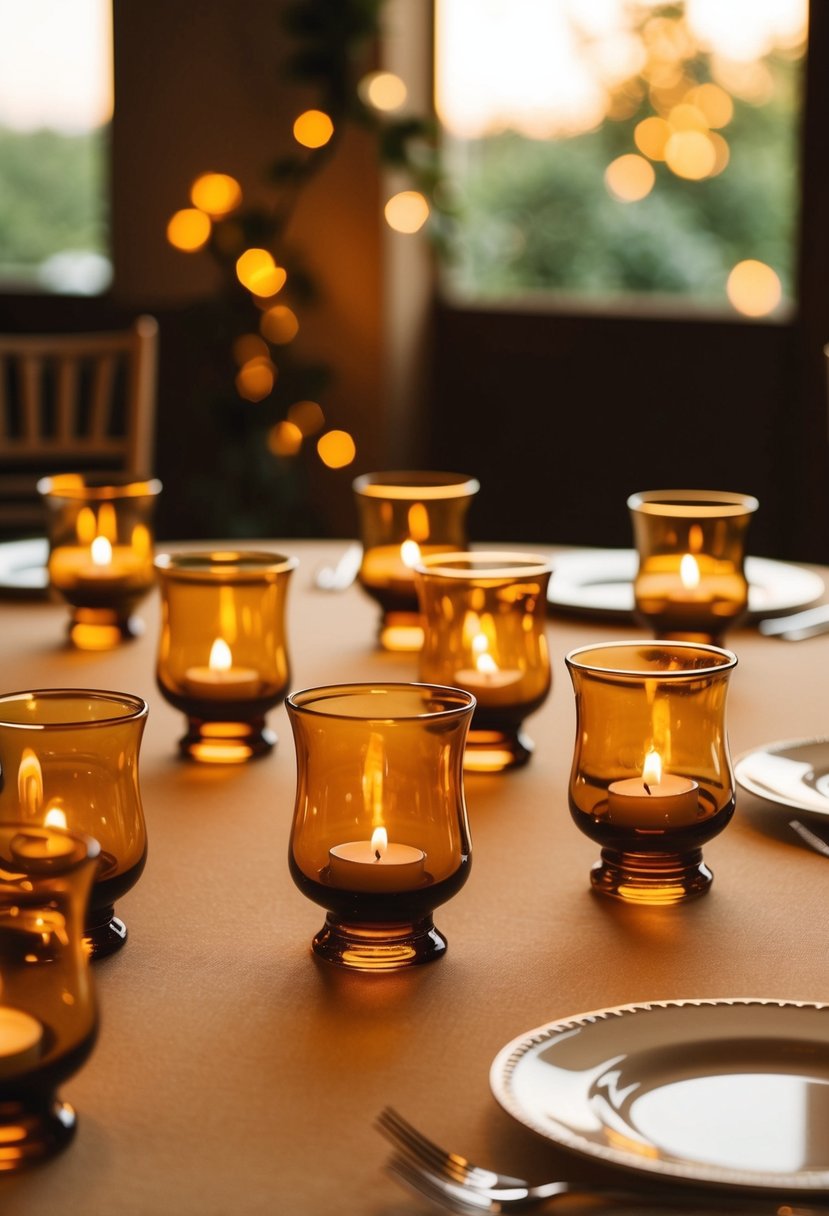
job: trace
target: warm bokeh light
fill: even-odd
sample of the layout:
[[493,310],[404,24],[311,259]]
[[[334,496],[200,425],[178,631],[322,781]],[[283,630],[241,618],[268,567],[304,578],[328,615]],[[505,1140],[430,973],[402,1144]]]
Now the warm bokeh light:
[[710,82],[706,82],[690,90],[687,96],[687,101],[701,111],[704,116],[709,127],[714,129],[724,127],[732,120],[734,109],[732,99],[726,91],[718,85]]
[[302,400],[291,405],[287,412],[287,417],[300,431],[303,436],[309,436],[321,431],[325,423],[325,417],[322,409],[317,402],[310,400]]
[[378,110],[386,112],[397,110],[405,104],[408,92],[405,82],[396,74],[386,71],[377,71],[367,75],[360,80],[358,87],[358,93],[362,101]]
[[413,234],[420,230],[429,217],[430,211],[427,201],[421,193],[416,191],[402,191],[390,198],[385,205],[384,213],[387,222],[392,229],[402,234]]
[[[701,49],[722,65],[715,79],[729,92],[749,100],[747,90],[758,92],[769,73],[752,71],[762,57],[777,48],[786,51],[805,45],[809,0],[685,0],[683,17],[656,11],[637,27],[649,10],[667,7],[653,0],[630,3],[613,0],[494,0],[482,14],[480,0],[435,0],[436,59],[436,106],[442,125],[460,138],[477,138],[511,129],[531,138],[560,138],[593,130],[608,114],[616,118],[626,107],[617,90],[639,74],[649,83],[654,107],[660,113],[679,103],[696,81],[687,77]],[[725,126],[723,97],[688,98],[705,113],[709,126]],[[743,89],[730,84],[739,75]]]
[[268,346],[262,337],[256,334],[250,333],[239,336],[233,344],[233,359],[240,366],[256,358],[262,358],[269,359],[270,354]]
[[181,251],[192,252],[202,249],[209,239],[212,227],[210,218],[200,210],[193,208],[186,208],[175,212],[168,222],[166,233],[169,243]]
[[267,441],[268,448],[275,456],[287,457],[296,455],[300,450],[303,439],[303,433],[291,420],[284,420],[275,424],[268,432]]
[[193,205],[214,218],[221,218],[237,208],[242,200],[241,187],[236,179],[226,174],[216,173],[206,173],[198,177],[191,187],[191,200]]
[[262,297],[269,297],[276,294],[286,282],[287,275],[284,269],[276,265],[270,252],[260,248],[252,248],[245,251],[238,259],[236,263],[237,276],[242,285],[256,295]]
[[730,158],[730,148],[728,143],[716,130],[708,133],[708,137],[714,150],[715,158],[715,162],[709,176],[715,176],[722,172],[728,165]]
[[665,147],[665,161],[673,173],[682,178],[689,180],[701,180],[709,176],[715,168],[717,157],[713,142],[706,132],[697,130],[679,130],[672,134]]
[[299,321],[292,309],[284,305],[277,305],[268,309],[262,316],[260,322],[260,328],[263,335],[268,341],[277,345],[287,344],[293,340],[299,329]]
[[312,149],[320,148],[329,142],[334,132],[334,127],[331,118],[323,111],[312,109],[304,112],[297,117],[293,125],[294,138],[303,146]]
[[726,286],[727,295],[733,307],[739,312],[747,316],[757,317],[767,315],[773,311],[780,302],[782,295],[781,281],[775,271],[768,265],[757,260],[749,259],[737,263],[729,274]]
[[683,102],[672,107],[668,115],[668,122],[673,131],[707,131],[709,126],[704,113],[700,108],[687,102]]
[[268,358],[257,357],[250,360],[243,365],[237,374],[235,381],[237,391],[240,397],[251,402],[259,402],[268,396],[273,389],[276,377],[276,368]]
[[328,468],[341,468],[347,466],[354,460],[356,453],[356,446],[350,434],[341,430],[330,430],[320,437],[317,444],[317,450],[321,460]]
[[665,160],[665,146],[672,133],[672,129],[669,123],[663,118],[656,116],[651,116],[640,121],[636,126],[634,132],[634,141],[639,151],[652,160],[661,161]]
[[624,154],[609,164],[605,172],[605,181],[608,191],[618,200],[624,202],[640,201],[652,191],[655,181],[655,173],[651,164],[644,157],[634,154]]

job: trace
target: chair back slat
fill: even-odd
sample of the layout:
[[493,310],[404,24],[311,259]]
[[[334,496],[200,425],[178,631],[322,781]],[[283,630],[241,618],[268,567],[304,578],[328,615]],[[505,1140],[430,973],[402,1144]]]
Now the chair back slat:
[[77,359],[65,355],[57,360],[56,399],[56,437],[61,444],[71,443],[78,433],[79,420],[77,415],[78,407],[78,393],[79,369]]
[[93,443],[97,443],[106,438],[109,431],[116,367],[115,355],[105,354],[98,358],[93,365],[92,378],[89,436]]
[[22,436],[26,447],[33,450],[37,449],[41,431],[42,413],[42,377],[43,367],[41,359],[35,355],[27,355],[22,358],[19,365],[20,375],[21,426]]

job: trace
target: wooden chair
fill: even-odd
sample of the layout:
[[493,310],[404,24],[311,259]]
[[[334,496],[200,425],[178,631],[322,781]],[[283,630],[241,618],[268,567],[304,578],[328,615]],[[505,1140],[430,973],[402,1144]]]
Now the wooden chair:
[[140,316],[128,330],[96,333],[26,335],[0,334],[0,534],[23,536],[43,531],[43,509],[35,485],[42,475],[61,472],[125,473],[140,478],[151,474],[155,414],[158,324],[151,316]]

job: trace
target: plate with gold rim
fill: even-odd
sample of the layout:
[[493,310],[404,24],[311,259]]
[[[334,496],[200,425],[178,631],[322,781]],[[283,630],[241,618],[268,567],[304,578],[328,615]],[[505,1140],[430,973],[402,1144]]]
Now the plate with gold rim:
[[607,1008],[549,1023],[512,1040],[496,1055],[489,1075],[494,1097],[512,1117],[545,1138],[575,1153],[639,1173],[725,1187],[756,1188],[764,1191],[829,1193],[829,1005],[757,998],[658,1001]]
[[[584,549],[555,555],[548,591],[549,608],[577,615],[619,620],[631,620],[634,606],[633,586],[638,560],[635,550],[613,549]],[[771,559],[748,556],[745,561],[745,571],[749,586],[749,620],[775,616],[811,606],[823,597],[825,585],[820,575],[810,569]]]

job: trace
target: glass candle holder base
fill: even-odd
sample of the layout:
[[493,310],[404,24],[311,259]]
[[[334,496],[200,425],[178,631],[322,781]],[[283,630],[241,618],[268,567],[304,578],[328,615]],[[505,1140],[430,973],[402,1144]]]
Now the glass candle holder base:
[[53,1095],[46,1097],[41,1096],[29,1102],[24,1100],[0,1101],[0,1173],[19,1171],[38,1164],[65,1149],[73,1138],[76,1128],[76,1113],[72,1106]]
[[524,766],[529,760],[534,749],[534,742],[519,728],[497,729],[476,729],[472,727],[468,734],[466,747],[464,753],[463,765],[465,772],[484,773],[497,773]]
[[446,938],[435,928],[432,916],[428,915],[417,921],[399,924],[364,924],[349,922],[329,912],[324,926],[313,939],[312,948],[315,954],[326,961],[345,968],[365,972],[388,972],[434,961],[442,956],[446,949]]
[[103,608],[74,608],[68,627],[68,636],[72,645],[81,650],[102,651],[113,649],[123,643],[141,637],[145,629],[144,623],[138,616],[120,613],[115,610]]
[[269,753],[277,745],[277,734],[267,727],[264,717],[253,718],[249,721],[210,721],[189,717],[187,733],[179,740],[179,750],[183,757],[202,763],[219,764],[240,764]]
[[590,878],[595,892],[630,903],[654,906],[673,905],[704,894],[710,887],[714,875],[703,861],[701,849],[692,850],[684,854],[655,854],[647,855],[604,848],[601,852],[601,860],[592,867]]
[[125,922],[114,914],[114,906],[110,905],[90,910],[84,929],[84,942],[90,958],[96,960],[109,956],[119,950],[127,940],[128,932]]
[[420,615],[417,611],[389,611],[383,613],[378,629],[378,643],[384,650],[401,653],[417,653],[423,645],[424,633]]

